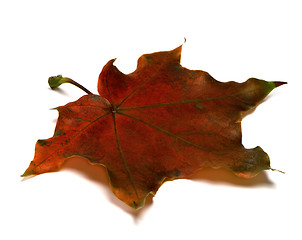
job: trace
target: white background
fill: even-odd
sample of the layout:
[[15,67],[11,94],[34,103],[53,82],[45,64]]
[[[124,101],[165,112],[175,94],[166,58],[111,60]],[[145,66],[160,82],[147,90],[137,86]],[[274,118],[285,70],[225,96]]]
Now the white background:
[[[300,1],[214,1],[163,1],[90,1],[66,1],[0,0],[0,49],[1,113],[0,238],[9,239],[179,239],[301,239],[302,198],[301,194],[301,95],[302,39],[301,35],[302,9]],[[270,171],[262,173],[253,179],[241,179],[224,170],[202,170],[190,179],[173,181],[164,184],[151,202],[150,198],[145,208],[138,212],[133,211],[111,193],[104,171],[101,167],[91,166],[80,159],[68,162],[59,172],[45,174],[22,181],[21,175],[33,158],[35,141],[52,137],[58,113],[49,109],[76,100],[85,93],[71,85],[63,85],[59,91],[50,90],[47,83],[47,77],[60,74],[74,79],[93,92],[97,94],[97,78],[104,64],[112,58],[117,58],[115,65],[126,74],[135,70],[138,57],[145,53],[174,49],[183,43],[185,36],[187,40],[183,47],[182,65],[188,68],[208,71],[217,80],[242,82],[251,77],[274,81],[288,81],[287,85],[278,88],[252,113],[242,120],[243,142],[248,149],[260,145],[270,155],[272,167],[286,172],[285,174]]]

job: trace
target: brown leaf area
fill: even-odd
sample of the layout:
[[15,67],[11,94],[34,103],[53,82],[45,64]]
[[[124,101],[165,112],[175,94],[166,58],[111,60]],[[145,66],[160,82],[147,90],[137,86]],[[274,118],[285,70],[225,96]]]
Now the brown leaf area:
[[252,177],[264,170],[271,169],[268,155],[259,147],[246,150],[242,144],[241,122],[243,114],[254,107],[274,89],[285,82],[269,82],[252,78],[243,83],[229,82],[225,83],[217,81],[206,72],[198,70],[188,70],[180,65],[181,46],[171,51],[161,52],[143,55],[139,58],[137,68],[133,73],[126,75],[122,73],[113,65],[114,60],[110,60],[104,67],[99,77],[98,86],[99,95],[87,94],[76,101],[57,108],[59,116],[53,138],[37,141],[34,159],[28,168],[22,176],[34,175],[58,170],[67,158],[78,156],[87,159],[90,163],[105,166],[108,175],[111,189],[118,198],[130,206],[137,209],[143,207],[146,197],[150,194],[155,194],[158,189],[164,182],[178,178],[187,178],[198,170],[207,167],[224,168],[229,169],[239,176],[244,177]]

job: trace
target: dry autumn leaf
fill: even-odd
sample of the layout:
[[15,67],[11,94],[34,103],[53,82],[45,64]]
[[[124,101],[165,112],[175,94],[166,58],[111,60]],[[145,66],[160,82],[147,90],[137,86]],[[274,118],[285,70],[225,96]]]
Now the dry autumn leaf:
[[[181,46],[171,51],[154,53],[144,55],[139,58],[137,68],[133,73],[126,75],[122,73],[113,65],[114,60],[110,60],[104,67],[99,77],[98,86],[99,95],[95,95],[84,89],[88,93],[76,101],[57,108],[59,116],[54,135],[51,139],[37,140],[34,159],[28,168],[22,176],[34,175],[58,170],[67,158],[74,156],[80,156],[86,159],[91,163],[104,166],[108,174],[112,191],[121,200],[130,206],[137,209],[143,207],[147,194],[154,194],[165,181],[180,178],[185,178],[200,169],[205,167],[228,168],[240,177],[252,177],[261,171],[271,169],[268,155],[259,147],[246,150],[242,144],[241,123],[243,113],[254,107],[275,88],[285,83],[283,82],[269,82],[252,78],[243,83],[230,82],[224,83],[217,81],[206,72],[186,69],[180,65]],[[78,85],[70,79],[58,76],[50,78],[50,86],[54,88],[65,82],[69,82]]]

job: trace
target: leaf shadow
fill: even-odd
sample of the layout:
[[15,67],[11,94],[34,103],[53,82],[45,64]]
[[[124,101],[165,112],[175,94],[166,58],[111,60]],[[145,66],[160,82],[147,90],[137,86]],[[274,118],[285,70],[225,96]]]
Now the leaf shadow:
[[34,178],[36,175],[32,175],[30,176],[26,176],[24,177],[20,176],[22,177],[21,182],[24,182],[29,180],[30,179]]
[[53,88],[55,89],[49,88],[50,91],[54,91],[62,95],[67,97],[71,97],[68,93],[61,88]]
[[195,181],[201,181],[206,182],[204,181],[214,184],[220,184],[231,185],[247,187],[251,187],[262,186],[273,187],[274,183],[268,178],[267,173],[263,171],[256,176],[252,178],[243,178],[239,177],[234,174],[229,170],[225,169],[221,169],[205,168],[198,171],[189,177],[188,179]]
[[266,102],[271,98],[274,96],[271,96],[275,94],[273,93],[271,93],[271,94],[267,96],[259,102],[253,107],[247,111],[245,112],[243,112],[242,117],[242,119],[254,113],[258,106]]
[[[145,205],[142,209],[138,210],[133,209],[118,199],[111,191],[108,178],[105,167],[97,165],[93,165],[89,163],[86,159],[79,157],[72,157],[65,162],[61,170],[71,171],[76,173],[96,183],[101,185],[106,198],[114,205],[132,217],[135,224],[138,224],[152,206],[153,202],[153,195],[150,194],[146,199]],[[247,187],[266,186],[272,187],[274,184],[269,179],[265,172],[260,173],[255,177],[250,179],[242,178],[235,176],[230,170],[222,169],[205,168],[198,171],[192,175],[187,179],[194,181],[198,181],[207,182],[213,184],[221,184],[241,186]]]
[[106,198],[114,205],[121,209],[128,214],[132,216],[135,223],[137,223],[142,216],[151,206],[153,202],[152,197],[154,197],[149,195],[146,199],[145,205],[143,209],[137,210],[133,209],[124,203],[116,197],[113,193],[110,188],[109,180],[107,175],[105,167],[98,165],[94,165],[89,163],[86,159],[79,157],[73,157],[66,160],[62,167],[60,171],[71,171],[76,173],[102,186],[102,190],[105,194]]

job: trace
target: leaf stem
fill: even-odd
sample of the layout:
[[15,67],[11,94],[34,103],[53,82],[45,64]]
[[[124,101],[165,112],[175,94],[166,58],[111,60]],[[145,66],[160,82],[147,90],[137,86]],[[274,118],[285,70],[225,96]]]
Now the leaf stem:
[[64,83],[68,83],[72,84],[76,86],[88,94],[94,94],[80,84],[73,80],[69,78],[62,77],[62,75],[57,75],[59,76],[55,76],[49,77],[48,82],[51,89],[54,89],[58,87],[62,84]]

